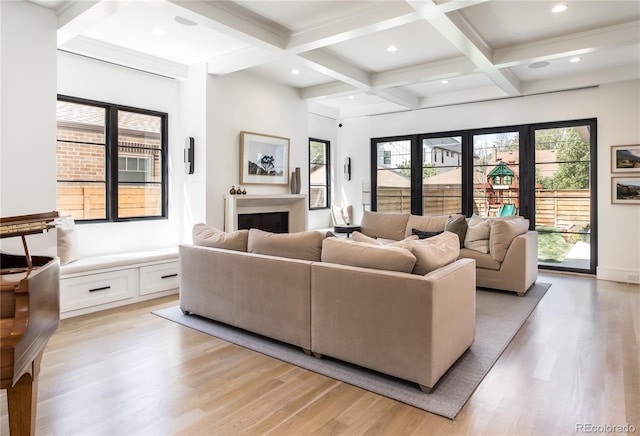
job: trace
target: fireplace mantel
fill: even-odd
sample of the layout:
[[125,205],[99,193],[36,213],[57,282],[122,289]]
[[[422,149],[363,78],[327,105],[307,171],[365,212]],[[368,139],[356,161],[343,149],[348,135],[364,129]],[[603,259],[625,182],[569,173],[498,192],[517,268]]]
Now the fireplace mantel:
[[289,232],[298,232],[305,231],[307,226],[307,196],[304,194],[276,194],[272,195],[224,195],[225,211],[225,216],[224,225],[227,232],[238,230],[238,214],[262,213],[277,212],[289,212]]

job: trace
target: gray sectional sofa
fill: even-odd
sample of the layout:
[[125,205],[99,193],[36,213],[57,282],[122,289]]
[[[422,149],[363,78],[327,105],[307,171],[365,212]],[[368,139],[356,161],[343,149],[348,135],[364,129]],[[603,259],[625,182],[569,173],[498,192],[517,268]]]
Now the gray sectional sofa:
[[[326,355],[417,383],[428,393],[448,369],[473,343],[475,331],[475,261],[471,259],[456,260],[457,251],[447,265],[439,266],[422,261],[420,273],[435,268],[424,274],[413,273],[418,263],[410,249],[401,247],[379,247],[359,242],[329,238],[319,232],[275,235],[257,230],[223,233],[204,225],[194,227],[194,245],[180,245],[180,306],[184,313],[199,315],[298,346],[318,357]],[[443,250],[451,239],[449,234],[428,247],[420,242],[412,242],[418,255],[425,250]],[[351,264],[335,263],[341,259]]]

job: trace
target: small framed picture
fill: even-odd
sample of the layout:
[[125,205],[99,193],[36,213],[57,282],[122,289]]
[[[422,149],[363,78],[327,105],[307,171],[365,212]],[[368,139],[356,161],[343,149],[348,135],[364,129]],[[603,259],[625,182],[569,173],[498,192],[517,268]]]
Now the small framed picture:
[[289,184],[289,139],[287,138],[242,131],[240,134],[240,184]]
[[611,172],[616,173],[640,172],[640,144],[638,145],[619,145],[611,147]]
[[640,175],[635,176],[621,177],[612,177],[611,181],[612,189],[612,203],[617,204],[640,204]]

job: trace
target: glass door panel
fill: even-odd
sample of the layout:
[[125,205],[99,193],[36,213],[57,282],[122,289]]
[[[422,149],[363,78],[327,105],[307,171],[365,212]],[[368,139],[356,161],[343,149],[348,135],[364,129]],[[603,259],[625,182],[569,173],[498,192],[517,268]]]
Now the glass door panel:
[[422,147],[422,191],[423,215],[446,215],[462,213],[462,136],[450,137],[423,138],[421,143]]
[[589,126],[570,127],[535,130],[535,211],[536,220],[535,227],[539,234],[538,257],[540,265],[583,270],[590,270],[591,191],[590,186],[590,135]]
[[502,132],[496,133],[473,135],[473,213],[483,217],[490,217],[519,215],[520,186],[519,132]]
[[377,202],[376,206],[378,212],[411,213],[411,140],[398,140],[400,141],[382,142],[377,143],[377,184],[376,189]]

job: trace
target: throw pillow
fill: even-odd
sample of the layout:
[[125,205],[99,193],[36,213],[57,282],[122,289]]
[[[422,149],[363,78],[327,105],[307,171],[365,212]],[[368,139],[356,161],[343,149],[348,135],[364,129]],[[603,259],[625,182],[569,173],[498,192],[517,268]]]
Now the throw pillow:
[[468,226],[467,221],[464,215],[453,215],[448,218],[444,229],[453,233],[457,234],[460,242],[460,248],[463,248],[467,231]]
[[492,221],[489,243],[490,253],[492,258],[500,262],[504,260],[506,253],[514,238],[529,231],[529,220],[524,218],[520,218],[518,219],[511,219],[507,220],[499,219]]
[[351,236],[353,240],[353,241],[367,243],[375,245],[380,245],[380,246],[384,245],[382,242],[375,238],[374,238],[367,236],[360,232],[356,231],[354,231]]
[[489,242],[491,226],[490,222],[474,215],[470,219],[468,223],[468,228],[465,236],[464,247],[476,251],[487,254],[489,251]]
[[433,237],[443,233],[443,231],[425,231],[414,228],[411,229],[412,235],[418,236],[419,239],[425,239]]
[[321,260],[325,262],[367,268],[409,273],[413,270],[416,260],[415,256],[407,249],[396,247],[381,246],[344,239],[334,238],[328,238],[323,241]]
[[57,230],[57,256],[59,257],[61,265],[65,265],[79,259],[78,248],[78,238],[74,219],[70,216],[64,216],[55,220],[54,224]]
[[361,226],[361,232],[370,237],[383,238],[398,241],[404,239],[409,214],[401,214],[364,211]]
[[194,224],[192,231],[192,238],[195,245],[246,252],[249,232],[248,230],[240,230],[228,233],[203,223]]
[[267,255],[313,261],[320,261],[322,245],[323,240],[328,239],[332,240],[338,238],[327,238],[325,233],[317,231],[312,231],[293,233],[275,233],[267,232],[257,229],[250,229],[248,239],[248,252]]
[[457,234],[446,231],[431,238],[406,242],[404,247],[409,249],[416,258],[416,263],[412,272],[415,274],[424,275],[451,263],[456,261],[460,253],[460,245]]

